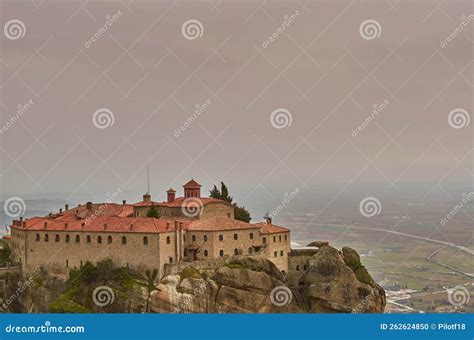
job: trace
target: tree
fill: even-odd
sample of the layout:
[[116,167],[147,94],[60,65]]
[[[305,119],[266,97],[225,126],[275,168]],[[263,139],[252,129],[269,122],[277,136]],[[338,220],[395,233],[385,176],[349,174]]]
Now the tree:
[[233,203],[233,197],[229,195],[227,187],[222,181],[220,191],[215,184],[213,188],[210,192],[210,197],[222,200],[232,204],[234,207],[234,215],[235,219],[246,222],[250,222],[251,218],[250,214],[243,206],[239,206],[237,203]]
[[147,270],[146,271],[146,280],[147,296],[146,309],[146,313],[150,312],[149,311],[149,303],[152,292],[159,289],[155,286],[154,282],[158,274],[158,269],[153,269],[153,271]]
[[11,249],[6,242],[2,241],[0,241],[0,267],[6,265],[6,264],[9,260],[11,255]]
[[160,218],[161,214],[155,206],[151,206],[147,212],[146,216],[152,218]]

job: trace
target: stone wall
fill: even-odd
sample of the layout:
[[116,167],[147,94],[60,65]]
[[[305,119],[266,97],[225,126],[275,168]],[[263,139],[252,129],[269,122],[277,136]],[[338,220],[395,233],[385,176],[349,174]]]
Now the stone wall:
[[289,254],[288,259],[288,271],[287,280],[291,286],[295,286],[296,287],[299,283],[300,278],[303,274],[309,267],[309,261],[312,256],[318,252],[318,249],[292,249]]
[[282,232],[284,233],[261,234],[262,243],[266,245],[265,250],[268,259],[274,263],[278,268],[286,273],[288,272],[288,255],[291,251],[290,238],[290,232]]

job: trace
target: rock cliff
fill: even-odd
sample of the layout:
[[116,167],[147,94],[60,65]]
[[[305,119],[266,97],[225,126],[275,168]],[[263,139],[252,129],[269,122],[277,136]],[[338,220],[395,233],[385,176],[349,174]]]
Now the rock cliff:
[[[148,271],[145,275],[122,268],[117,268],[109,260],[96,265],[88,264],[81,269],[71,271],[69,279],[65,281],[50,277],[45,272],[34,276],[33,282],[15,302],[7,306],[6,310],[12,312],[115,312],[196,313],[322,313],[326,312],[383,313],[385,305],[385,292],[371,277],[360,261],[359,256],[355,250],[345,247],[341,251],[329,246],[322,246],[317,253],[310,258],[308,269],[300,273],[298,286],[289,286],[283,274],[268,260],[255,257],[231,257],[222,264],[213,269],[197,270],[191,264],[178,273],[165,276],[159,282]],[[5,296],[13,293],[10,284]]]

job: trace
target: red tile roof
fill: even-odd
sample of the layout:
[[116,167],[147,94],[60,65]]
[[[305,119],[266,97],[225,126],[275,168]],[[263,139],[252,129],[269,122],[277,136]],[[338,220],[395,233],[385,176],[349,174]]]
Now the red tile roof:
[[6,239],[11,239],[11,235],[5,235],[1,238]]
[[96,204],[92,204],[90,210],[88,209],[86,204],[76,207],[71,208],[68,210],[56,215],[57,219],[71,219],[72,217],[83,218],[87,218],[94,215],[99,216],[112,216],[125,217],[133,215],[133,205],[128,204],[106,203],[100,203]]
[[261,233],[264,234],[280,233],[289,232],[290,230],[286,228],[271,224],[265,223],[267,222],[261,222],[263,223],[259,223],[255,224],[256,226],[261,227]]
[[258,226],[248,223],[230,218],[221,216],[218,216],[203,220],[196,220],[190,223],[187,227],[187,229],[193,231],[193,230],[198,231],[214,231],[225,230],[248,229],[254,229],[258,228]]
[[191,179],[191,180],[187,182],[187,183],[182,186],[185,188],[199,188],[202,186],[193,179]]
[[[64,231],[107,232],[126,232],[149,233],[160,233],[174,231],[174,221],[161,219],[149,218],[121,217],[100,216],[89,220],[61,220],[44,217],[35,217],[25,220],[26,230],[51,231]],[[182,220],[184,229],[190,222]],[[11,226],[17,229],[25,229],[18,226]]]

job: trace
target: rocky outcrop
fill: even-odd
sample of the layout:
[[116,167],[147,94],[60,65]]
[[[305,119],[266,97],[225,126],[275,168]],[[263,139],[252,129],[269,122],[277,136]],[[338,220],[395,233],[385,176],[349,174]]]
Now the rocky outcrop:
[[[383,312],[385,305],[385,293],[381,287],[375,283],[360,262],[359,255],[353,249],[345,248],[340,251],[328,246],[323,246],[310,258],[307,270],[301,273],[297,286],[289,286],[284,276],[273,263],[265,259],[256,257],[233,257],[211,269],[197,270],[190,264],[178,273],[165,276],[159,282],[147,281],[146,277],[123,268],[113,268],[109,265],[98,264],[96,268],[90,264],[87,273],[73,273],[67,282],[49,278],[31,286],[26,297],[18,301],[25,303],[22,312],[115,312],[194,313],[286,313],[353,312],[360,313]],[[113,290],[113,299],[105,304],[97,303],[97,296],[93,296],[99,288],[106,286]]]

